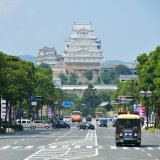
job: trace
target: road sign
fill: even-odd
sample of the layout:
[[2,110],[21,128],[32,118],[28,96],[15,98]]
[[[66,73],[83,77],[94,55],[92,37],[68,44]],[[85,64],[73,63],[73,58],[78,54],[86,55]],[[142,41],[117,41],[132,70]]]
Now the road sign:
[[62,106],[65,108],[69,108],[73,106],[75,104],[71,101],[66,101],[62,103]]

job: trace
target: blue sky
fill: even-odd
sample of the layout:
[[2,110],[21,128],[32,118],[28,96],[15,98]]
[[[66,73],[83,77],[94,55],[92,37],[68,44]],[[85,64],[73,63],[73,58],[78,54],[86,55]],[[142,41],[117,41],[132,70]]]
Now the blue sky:
[[13,55],[32,55],[37,56],[37,51],[45,46],[50,47],[54,47],[60,55],[64,48],[64,42],[71,34],[74,23],[89,23],[91,22],[95,30],[93,34],[102,42],[103,60],[112,60],[135,61],[136,57],[142,53],[148,53],[156,48],[156,46],[160,45],[160,0],[0,0],[0,51]]

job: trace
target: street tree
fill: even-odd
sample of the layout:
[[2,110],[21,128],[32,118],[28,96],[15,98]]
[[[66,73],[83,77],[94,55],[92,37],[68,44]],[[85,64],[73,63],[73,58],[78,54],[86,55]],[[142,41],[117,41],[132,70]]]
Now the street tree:
[[90,84],[89,83],[88,88],[85,89],[83,93],[82,99],[82,103],[86,105],[85,106],[89,107],[90,108],[94,108],[100,103],[99,96],[97,89],[96,90],[92,84]]

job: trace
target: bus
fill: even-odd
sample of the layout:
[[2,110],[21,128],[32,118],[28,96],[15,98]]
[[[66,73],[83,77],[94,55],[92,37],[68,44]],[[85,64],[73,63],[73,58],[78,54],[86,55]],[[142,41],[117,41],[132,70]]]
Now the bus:
[[72,111],[71,116],[72,122],[81,122],[82,120],[82,112],[78,111]]
[[104,112],[96,112],[96,121],[99,121],[100,119],[105,117],[103,113]]
[[140,147],[141,143],[141,120],[139,114],[138,116],[138,112],[125,111],[118,113],[118,114],[115,126],[116,127],[115,134],[115,138],[116,146],[120,146],[122,144],[133,144],[139,147]]

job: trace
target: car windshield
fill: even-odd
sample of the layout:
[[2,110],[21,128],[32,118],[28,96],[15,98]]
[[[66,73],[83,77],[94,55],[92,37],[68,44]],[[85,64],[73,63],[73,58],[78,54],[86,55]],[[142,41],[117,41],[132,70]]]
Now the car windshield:
[[117,122],[117,128],[140,128],[140,120],[138,119],[118,119]]
[[107,123],[107,120],[100,120],[101,123]]

